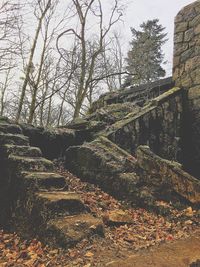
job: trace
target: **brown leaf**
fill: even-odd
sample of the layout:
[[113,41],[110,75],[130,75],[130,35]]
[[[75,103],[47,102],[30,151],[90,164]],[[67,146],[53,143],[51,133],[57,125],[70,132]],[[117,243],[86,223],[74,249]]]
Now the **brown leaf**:
[[93,257],[95,255],[91,252],[89,251],[84,255],[87,257]]

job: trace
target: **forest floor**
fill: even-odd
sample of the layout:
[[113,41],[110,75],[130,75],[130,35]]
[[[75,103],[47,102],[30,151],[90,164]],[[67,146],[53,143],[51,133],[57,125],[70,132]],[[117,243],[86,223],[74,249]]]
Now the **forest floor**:
[[[38,239],[30,240],[23,240],[15,233],[7,233],[2,230],[0,233],[0,267],[22,267],[26,266],[31,267],[67,267],[76,266],[81,267],[128,266],[144,267],[149,266],[163,266],[170,267],[174,265],[167,265],[167,260],[164,266],[162,262],[164,256],[169,259],[174,249],[173,246],[177,247],[180,254],[184,254],[184,247],[191,249],[191,255],[185,255],[187,260],[184,265],[176,265],[177,267],[188,266],[188,260],[200,258],[200,252],[194,252],[198,242],[200,248],[200,212],[192,209],[191,207],[181,206],[174,207],[169,203],[160,200],[156,205],[168,211],[165,217],[143,209],[130,207],[128,203],[118,201],[108,194],[104,192],[96,186],[82,181],[65,170],[61,168],[58,171],[67,178],[69,186],[69,191],[74,191],[80,194],[82,200],[90,209],[93,215],[103,219],[105,230],[105,237],[93,236],[92,238],[83,240],[75,247],[67,250],[59,249],[53,249],[44,245]],[[143,260],[143,253],[150,255],[147,262],[133,264],[133,258],[133,254]],[[163,249],[166,254],[160,254],[160,265],[150,265],[152,258],[159,257],[158,252]],[[127,260],[127,266],[123,261],[129,257],[131,255],[132,262]],[[115,219],[120,216],[119,222]],[[194,267],[199,267],[198,262]],[[176,246],[177,242],[183,242]],[[151,254],[154,246],[154,254]],[[111,263],[119,261],[119,263]]]

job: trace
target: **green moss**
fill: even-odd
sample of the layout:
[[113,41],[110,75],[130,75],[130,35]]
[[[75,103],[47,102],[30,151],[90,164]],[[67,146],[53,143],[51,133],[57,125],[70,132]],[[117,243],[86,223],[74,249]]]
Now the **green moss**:
[[178,87],[173,87],[173,88],[162,94],[156,98],[151,101],[150,102],[148,105],[149,106],[156,106],[165,101],[172,96],[174,96],[174,94],[176,94],[182,91],[183,91],[183,89]]

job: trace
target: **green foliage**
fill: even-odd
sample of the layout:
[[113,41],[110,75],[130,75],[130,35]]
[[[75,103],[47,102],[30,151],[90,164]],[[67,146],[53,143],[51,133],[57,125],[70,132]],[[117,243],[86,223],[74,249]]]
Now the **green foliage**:
[[165,28],[160,25],[158,18],[153,20],[149,20],[145,22],[140,25],[140,30],[136,30],[135,28],[131,28],[133,38],[130,44],[131,48],[127,56],[127,71],[132,75],[128,75],[125,83],[128,85],[138,85],[151,82],[156,80],[161,77],[165,77],[165,71],[162,67],[162,64],[164,64],[164,55],[162,49],[162,45],[167,41],[166,37],[167,33],[164,33]]

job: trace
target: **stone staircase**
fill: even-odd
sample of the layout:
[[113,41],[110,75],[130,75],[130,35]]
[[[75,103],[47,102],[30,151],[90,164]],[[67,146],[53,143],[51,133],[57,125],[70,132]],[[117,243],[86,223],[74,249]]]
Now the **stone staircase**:
[[94,234],[99,234],[103,235],[103,224],[101,220],[91,215],[88,209],[81,200],[80,196],[76,193],[67,191],[67,185],[64,177],[54,172],[54,167],[52,162],[42,157],[41,149],[29,146],[29,139],[23,135],[20,127],[4,119],[0,119],[0,211],[0,224],[4,226],[9,226],[25,237],[32,237],[39,236],[41,240],[51,245],[55,245],[67,247],[73,246],[82,239],[90,236]]

